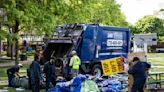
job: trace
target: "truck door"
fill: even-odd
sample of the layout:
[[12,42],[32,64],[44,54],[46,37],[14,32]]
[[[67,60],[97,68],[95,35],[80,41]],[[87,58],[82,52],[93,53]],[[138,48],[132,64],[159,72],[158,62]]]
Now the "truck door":
[[100,42],[99,41],[99,46],[100,50],[98,52],[99,59],[106,59],[116,57],[123,55],[123,56],[127,55],[129,46],[128,43],[129,45],[129,39],[128,30],[124,31],[126,30],[116,29],[104,29],[102,28],[101,32],[98,33],[102,35],[101,36],[99,40]]
[[82,44],[80,57],[82,61],[83,62],[93,60],[94,53],[95,49],[95,43],[96,39],[95,41],[96,37],[95,39],[96,36],[95,36],[97,32],[96,26],[92,25],[91,25],[89,26],[88,26],[83,35],[83,39]]

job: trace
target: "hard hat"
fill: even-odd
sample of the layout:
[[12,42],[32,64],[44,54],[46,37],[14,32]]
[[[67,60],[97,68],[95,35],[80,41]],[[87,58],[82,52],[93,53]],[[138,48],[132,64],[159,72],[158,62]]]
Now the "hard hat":
[[71,53],[72,55],[76,54],[76,51],[74,49]]
[[18,66],[22,67],[23,65],[19,63]]

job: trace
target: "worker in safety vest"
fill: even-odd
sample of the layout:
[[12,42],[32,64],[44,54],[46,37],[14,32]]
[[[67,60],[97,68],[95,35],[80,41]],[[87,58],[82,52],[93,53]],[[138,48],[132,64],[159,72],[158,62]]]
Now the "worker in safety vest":
[[72,77],[74,77],[78,75],[79,71],[79,67],[81,63],[80,59],[77,55],[76,51],[73,50],[71,53],[72,57],[71,57],[69,65],[71,68],[71,73]]

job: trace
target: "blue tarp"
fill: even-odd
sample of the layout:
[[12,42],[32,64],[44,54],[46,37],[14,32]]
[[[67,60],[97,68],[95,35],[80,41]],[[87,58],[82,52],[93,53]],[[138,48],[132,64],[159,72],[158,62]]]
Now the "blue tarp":
[[78,76],[74,78],[72,84],[68,85],[65,85],[66,81],[64,81],[58,82],[56,86],[55,87],[55,88],[49,90],[48,92],[80,92],[82,82],[85,81],[86,77],[87,76],[79,74]]
[[[79,74],[78,76],[73,79],[71,80],[73,81],[68,81],[64,80],[66,81],[61,81],[57,82],[56,87],[48,91],[49,92],[81,92],[81,90],[82,88],[86,90],[89,90],[90,87],[85,89],[84,86],[85,81],[88,79],[88,75],[83,75]],[[95,90],[93,90],[96,92],[97,92],[95,88],[94,87],[96,87],[98,84],[98,86],[101,91],[102,92],[121,92],[122,89],[124,89],[123,85],[121,81],[109,78],[107,79],[104,78],[103,80],[96,79],[95,82],[96,86],[91,85],[93,86],[93,88],[91,89],[95,89]]]
[[100,82],[97,82],[98,85],[100,90],[103,92],[120,92],[122,89],[122,85],[120,81],[108,79],[106,79]]

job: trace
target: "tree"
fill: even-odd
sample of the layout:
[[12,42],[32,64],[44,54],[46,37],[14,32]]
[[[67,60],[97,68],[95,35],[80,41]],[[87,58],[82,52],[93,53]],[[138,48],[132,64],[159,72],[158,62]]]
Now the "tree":
[[129,28],[131,29],[131,33],[132,35],[137,34],[139,34],[139,32],[135,25],[129,24]]
[[2,0],[1,3],[2,3],[1,7],[3,8],[8,19],[5,23],[4,25],[7,25],[9,29],[13,29],[8,31],[9,35],[9,36],[14,35],[12,39],[11,39],[15,44],[15,49],[16,57],[15,61],[16,64],[19,63],[18,60],[18,55],[19,57],[18,50],[18,41],[19,35],[17,34],[21,31],[31,31],[35,30],[36,32],[34,33],[45,33],[45,31],[48,35],[50,33],[49,30],[51,31],[53,29],[54,25],[52,21],[53,21],[53,16],[49,16],[53,14],[49,12],[51,11],[46,8],[48,7],[42,7],[42,5],[37,3],[40,1],[30,0],[27,1],[23,0]]
[[66,23],[73,23],[77,22],[86,23],[101,23],[105,25],[118,26],[127,26],[128,23],[125,21],[125,17],[123,13],[122,13],[120,9],[120,5],[117,4],[115,0],[56,0],[55,4],[54,13],[57,20],[56,21],[57,24]]
[[163,36],[164,32],[163,29],[164,31],[164,20],[160,18],[153,16],[146,16],[142,18],[137,21],[134,26],[137,28],[139,34],[140,33],[157,33],[158,36]]
[[164,11],[164,8],[159,10],[160,12]]
[[55,30],[53,30],[55,25],[66,23],[74,23],[78,22],[85,23],[101,23],[105,25],[118,26],[127,26],[127,22],[125,21],[125,17],[121,11],[120,9],[120,5],[117,4],[115,0],[1,0],[0,3],[1,3],[0,7],[3,8],[8,19],[5,23],[4,25],[8,27],[10,29],[8,33],[9,35],[7,36],[12,36],[12,37],[11,41],[15,43],[16,63],[18,63],[18,41],[19,35],[18,35],[20,31],[27,32],[31,32],[42,35],[49,35]]

